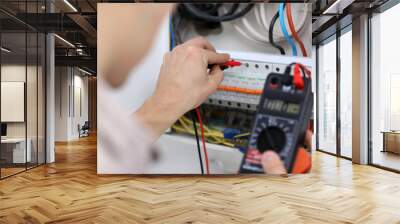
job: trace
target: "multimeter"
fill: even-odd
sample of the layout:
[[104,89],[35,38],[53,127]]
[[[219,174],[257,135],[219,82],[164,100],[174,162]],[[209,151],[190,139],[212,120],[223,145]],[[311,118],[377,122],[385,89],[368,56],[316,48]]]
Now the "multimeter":
[[[240,168],[240,173],[263,173],[264,171],[261,162],[262,153],[268,150],[273,150],[279,155],[288,173],[292,172],[299,146],[303,145],[309,121],[312,115],[313,105],[313,97],[311,79],[305,75],[305,68],[301,65],[303,76],[300,81],[302,85],[296,85],[296,76],[291,74],[291,65],[289,65],[284,74],[278,73],[270,73],[264,85],[263,93],[260,100],[254,122],[247,149]],[[299,64],[293,64],[300,67]]]

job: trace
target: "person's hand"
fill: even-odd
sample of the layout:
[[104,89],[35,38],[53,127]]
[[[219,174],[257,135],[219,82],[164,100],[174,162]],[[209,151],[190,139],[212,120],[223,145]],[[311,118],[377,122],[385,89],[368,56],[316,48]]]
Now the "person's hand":
[[[282,162],[278,154],[271,150],[267,150],[269,151],[264,152],[261,159],[264,170],[265,173],[270,174],[284,174],[288,173]],[[305,145],[309,150],[311,147],[312,135],[312,131],[307,131],[305,141]],[[300,146],[299,150],[306,150],[305,148],[301,147]]]
[[[231,57],[227,54],[217,53],[215,49],[206,39],[199,37],[177,46],[172,51],[165,54],[163,63],[161,67],[160,74],[155,93],[145,103],[136,114],[147,126],[152,129],[156,137],[161,134],[181,116],[188,111],[200,105],[210,95],[216,91],[218,86],[223,81],[223,73],[218,65],[227,62]],[[209,71],[208,68],[209,64],[216,64]]]
[[[159,79],[155,94],[158,97],[162,100],[169,101],[173,100],[177,109],[179,108],[181,112],[186,112],[200,105],[208,96],[216,91],[218,86],[223,81],[223,73],[218,64],[222,64],[229,60],[230,56],[227,54],[216,53],[215,48],[205,39],[201,37],[198,37],[175,47],[172,51],[165,54],[163,64],[161,68]],[[208,64],[216,64],[209,72],[208,70]]]

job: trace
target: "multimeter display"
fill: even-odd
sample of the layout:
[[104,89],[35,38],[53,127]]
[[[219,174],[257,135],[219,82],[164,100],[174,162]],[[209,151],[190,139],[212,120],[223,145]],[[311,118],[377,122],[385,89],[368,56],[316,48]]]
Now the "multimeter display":
[[271,111],[279,113],[285,113],[289,114],[296,115],[300,113],[300,104],[294,103],[285,102],[285,101],[277,99],[273,99],[265,101],[264,105],[263,105],[265,109]]
[[299,146],[303,144],[309,120],[311,118],[313,105],[313,95],[311,89],[311,79],[304,76],[302,80],[304,84],[303,88],[297,88],[293,83],[293,77],[289,70],[288,74],[270,73],[265,83],[263,91],[249,140],[249,144],[241,165],[240,173],[263,173],[263,168],[261,162],[261,158],[263,153],[268,150],[273,150],[279,155],[288,172],[291,173],[296,157]]

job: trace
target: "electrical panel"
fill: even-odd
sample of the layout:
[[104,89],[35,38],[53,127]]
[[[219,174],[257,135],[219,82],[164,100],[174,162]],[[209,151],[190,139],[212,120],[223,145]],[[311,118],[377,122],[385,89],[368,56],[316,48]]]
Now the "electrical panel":
[[241,62],[242,66],[230,68],[224,70],[224,80],[220,85],[217,92],[213,94],[207,99],[206,103],[220,106],[245,110],[256,111],[264,85],[268,75],[272,72],[282,73],[285,70],[286,66],[294,62],[300,62],[311,70],[311,59],[309,58],[284,56],[264,54],[240,52],[228,52],[231,56],[231,58]]

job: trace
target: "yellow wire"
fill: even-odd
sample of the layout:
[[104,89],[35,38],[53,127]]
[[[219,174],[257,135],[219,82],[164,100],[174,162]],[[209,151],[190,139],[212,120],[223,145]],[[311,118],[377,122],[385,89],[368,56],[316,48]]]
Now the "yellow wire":
[[[218,135],[222,135],[220,136],[223,137],[223,133],[221,131],[217,130],[213,130],[206,125],[203,124],[204,131],[207,132],[214,132]],[[191,121],[187,118],[184,116],[181,117],[182,121],[186,123],[186,125],[190,125],[192,121]],[[199,124],[197,123],[196,122],[196,127],[200,128],[199,127]]]
[[[209,135],[211,135],[223,138],[224,136],[224,134],[220,131],[215,130],[211,130],[205,125],[203,125],[204,131],[206,133]],[[183,116],[183,117],[180,118],[179,121],[185,128],[187,131],[189,128],[194,130],[194,129],[191,124],[191,121],[187,118]],[[198,123],[196,126],[199,131],[199,128]]]
[[[208,142],[216,144],[222,144],[230,147],[234,147],[235,146],[234,144],[229,142],[225,139],[219,135],[217,135],[210,133],[205,133],[205,138],[206,138]],[[186,129],[185,127],[180,127],[176,124],[171,127],[175,130],[175,131],[188,134],[195,135],[194,129],[189,129],[186,125]]]
[[[187,128],[178,126],[179,125],[173,125],[172,128],[175,129],[180,132],[187,133],[192,134],[190,135],[195,135],[194,129]],[[205,137],[224,138],[222,136],[213,134],[214,133],[206,133],[205,131]]]
[[251,134],[249,133],[243,133],[241,134],[235,135],[234,138],[237,138],[247,136]]
[[[216,144],[222,144],[230,147],[234,147],[235,145],[224,138],[224,134],[220,131],[207,127],[209,126],[203,125],[204,131],[204,136],[208,142]],[[191,124],[193,122],[184,116],[183,116],[178,120],[181,126],[174,124],[172,127],[175,131],[192,135],[195,135],[194,128]],[[250,133],[246,133],[235,136],[235,137],[239,137],[244,136],[249,134]],[[199,129],[200,127],[198,123],[196,123],[196,128]]]

